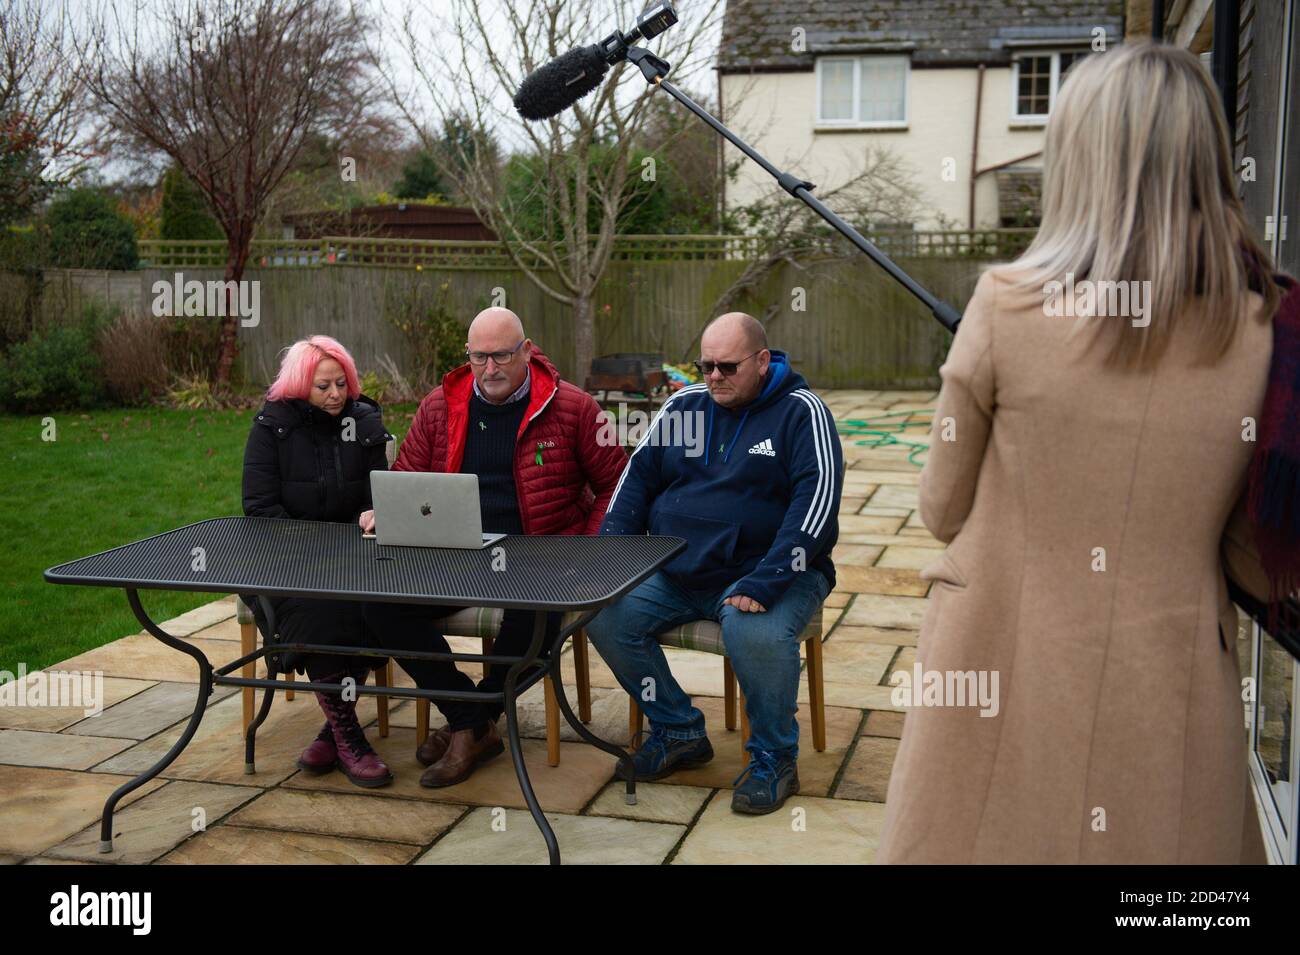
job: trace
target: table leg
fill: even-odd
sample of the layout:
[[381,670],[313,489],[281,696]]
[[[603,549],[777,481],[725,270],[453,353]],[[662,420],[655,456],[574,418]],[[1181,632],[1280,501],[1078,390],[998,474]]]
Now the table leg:
[[[244,774],[249,775],[255,774],[255,750],[256,732],[265,721],[273,701],[275,690],[269,687],[264,689],[262,701],[255,719],[248,725],[245,736],[245,761]],[[276,628],[275,612],[268,597],[258,595],[267,620],[266,633],[273,635],[269,638],[275,640]],[[275,657],[269,654],[264,657],[267,668],[267,680],[274,680],[278,671]]]
[[619,759],[618,775],[626,781],[626,802],[630,805],[636,805],[635,777],[632,766],[631,756],[623,747],[606,741],[597,736],[576,716],[568,702],[563,685],[561,659],[562,647],[568,636],[581,630],[593,619],[598,611],[592,611],[585,614],[566,630],[561,630],[551,651],[549,662],[549,678],[552,682],[556,701],[566,720],[583,740]]
[[152,779],[175,760],[192,739],[199,726],[212,690],[212,667],[204,654],[195,647],[164,632],[148,616],[141,604],[136,589],[127,589],[128,602],[144,629],[162,643],[194,658],[199,667],[199,684],[195,707],[186,728],[180,737],[162,758],[147,770],[116,789],[105,802],[101,818],[101,837],[99,851],[104,854],[112,852],[112,827],[115,808],[122,798]]
[[519,783],[529,809],[547,845],[550,864],[560,865],[560,854],[557,839],[537,800],[530,781],[523,756],[517,716],[515,686],[519,673],[538,657],[545,635],[547,612],[537,611],[534,615],[534,632],[531,646],[522,660],[512,665],[508,671],[504,683],[504,707],[510,751]]

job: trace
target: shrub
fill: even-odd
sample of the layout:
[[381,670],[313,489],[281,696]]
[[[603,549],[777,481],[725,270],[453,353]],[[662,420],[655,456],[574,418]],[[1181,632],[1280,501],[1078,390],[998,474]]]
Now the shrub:
[[119,214],[113,201],[101,189],[81,188],[69,191],[52,203],[45,218],[49,233],[51,263],[57,267],[72,268],[130,270],[138,267],[138,252],[134,230],[129,220]]
[[103,321],[103,315],[96,307],[89,307],[78,322],[50,326],[11,348],[0,364],[0,405],[10,412],[29,413],[94,407],[103,403],[106,396],[101,363],[96,347],[96,338]]
[[146,403],[164,394],[170,379],[167,358],[167,341],[158,328],[162,321],[146,314],[120,313],[102,329],[98,343],[106,390],[115,403],[130,405]]
[[185,240],[224,239],[224,234],[219,224],[209,211],[202,193],[178,166],[174,166],[163,176],[160,234],[161,238],[167,240]]
[[465,361],[466,327],[451,313],[450,283],[442,282],[430,302],[427,296],[428,286],[415,284],[404,294],[395,297],[390,307],[389,320],[404,335],[409,346],[408,364],[413,372],[409,384],[421,396],[439,384],[445,374]]
[[362,394],[374,399],[382,405],[388,402],[391,384],[388,379],[373,370],[369,370],[360,376],[360,389]]

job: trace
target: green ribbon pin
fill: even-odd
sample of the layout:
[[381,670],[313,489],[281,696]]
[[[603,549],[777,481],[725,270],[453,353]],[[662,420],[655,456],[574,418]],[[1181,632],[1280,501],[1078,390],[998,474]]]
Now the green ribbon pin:
[[542,451],[545,445],[539,442],[537,445],[537,449],[535,455],[535,463],[539,466],[543,466]]

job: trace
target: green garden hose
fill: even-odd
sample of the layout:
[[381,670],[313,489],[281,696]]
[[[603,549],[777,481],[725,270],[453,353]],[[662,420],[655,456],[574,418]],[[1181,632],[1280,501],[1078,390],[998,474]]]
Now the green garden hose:
[[862,436],[861,440],[852,441],[855,445],[877,448],[895,445],[912,448],[906,459],[917,467],[923,466],[923,462],[917,461],[916,456],[929,449],[929,443],[909,439],[909,429],[917,429],[918,433],[929,434],[934,409],[924,408],[914,410],[886,413],[863,419],[845,419],[836,421],[837,433],[843,436],[852,437]]

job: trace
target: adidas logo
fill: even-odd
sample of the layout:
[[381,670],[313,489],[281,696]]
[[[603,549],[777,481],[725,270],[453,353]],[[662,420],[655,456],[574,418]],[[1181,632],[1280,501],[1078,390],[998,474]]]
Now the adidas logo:
[[749,454],[758,454],[775,457],[776,455],[770,437],[760,442],[749,449]]

